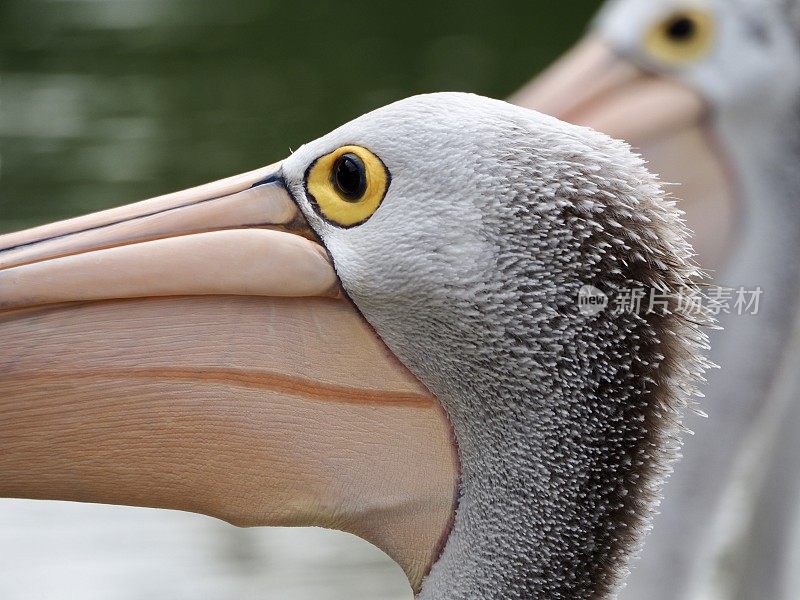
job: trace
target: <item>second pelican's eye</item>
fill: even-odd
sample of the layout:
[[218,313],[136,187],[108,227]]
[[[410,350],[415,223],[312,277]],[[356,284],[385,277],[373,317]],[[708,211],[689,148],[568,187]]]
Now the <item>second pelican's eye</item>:
[[696,35],[697,29],[696,21],[684,15],[682,15],[675,18],[669,23],[667,24],[666,33],[668,37],[677,42],[681,42],[690,40]]
[[305,176],[306,193],[309,200],[320,215],[329,222],[340,227],[351,227],[362,223],[371,217],[380,205],[388,189],[391,178],[389,172],[382,161],[371,151],[359,146],[344,146],[319,158],[308,167]]
[[714,24],[712,14],[699,10],[686,10],[674,13],[651,28],[645,40],[646,49],[652,57],[662,62],[673,64],[683,64],[697,60],[706,54],[711,47],[714,34]]

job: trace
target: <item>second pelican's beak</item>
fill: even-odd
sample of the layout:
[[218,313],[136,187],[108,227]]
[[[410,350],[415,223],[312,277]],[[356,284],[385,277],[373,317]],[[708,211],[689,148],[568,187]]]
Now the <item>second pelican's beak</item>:
[[73,500],[171,508],[210,514],[243,525],[314,525],[347,530],[375,543],[398,561],[416,589],[438,551],[452,516],[457,473],[449,426],[435,398],[392,355],[342,292],[333,266],[282,181],[279,164],[232,178],[143,202],[0,237],[0,496]]
[[651,169],[666,183],[679,185],[671,191],[681,202],[689,226],[696,234],[693,241],[701,266],[712,271],[719,269],[730,254],[734,238],[737,203],[729,170],[718,143],[709,132],[710,107],[698,92],[674,78],[649,72],[622,56],[596,34],[592,34],[540,75],[511,96],[510,101],[579,125],[584,125],[628,142],[645,157]]
[[590,36],[538,77],[513,95],[510,101],[579,125],[586,125],[637,146],[643,145],[668,133],[697,124],[705,117],[707,106],[699,94],[682,84],[672,80],[650,74],[619,55],[607,43],[596,37]]

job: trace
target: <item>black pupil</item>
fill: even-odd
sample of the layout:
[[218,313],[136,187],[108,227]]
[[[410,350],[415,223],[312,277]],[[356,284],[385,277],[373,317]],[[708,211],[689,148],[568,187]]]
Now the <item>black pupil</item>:
[[364,194],[367,185],[365,168],[361,159],[353,153],[346,153],[337,159],[334,167],[333,176],[333,182],[337,190],[346,200],[353,201],[359,200]]
[[667,27],[667,33],[670,38],[675,41],[684,42],[689,40],[696,34],[696,24],[692,19],[686,16],[680,16],[673,19]]

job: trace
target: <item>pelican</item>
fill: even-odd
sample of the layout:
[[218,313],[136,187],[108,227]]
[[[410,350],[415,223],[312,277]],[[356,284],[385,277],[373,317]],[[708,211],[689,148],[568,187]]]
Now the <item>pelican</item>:
[[688,422],[698,435],[686,442],[683,461],[669,485],[653,534],[622,598],[664,600],[704,598],[795,598],[797,586],[788,582],[800,562],[792,557],[792,535],[797,553],[800,544],[793,532],[800,489],[800,477],[789,456],[775,459],[771,441],[782,427],[788,439],[774,447],[788,447],[798,422],[788,414],[799,388],[789,381],[795,369],[797,342],[791,340],[798,307],[798,268],[778,258],[800,251],[800,178],[796,169],[800,155],[800,3],[793,0],[617,0],[606,3],[583,41],[573,51],[515,95],[513,101],[624,138],[638,148],[663,180],[681,184],[672,189],[686,215],[702,265],[711,271],[718,286],[764,290],[758,316],[721,315],[722,332],[713,342],[712,359],[723,368],[711,376],[703,408],[712,418]]
[[[679,212],[628,145],[599,133],[503,102],[457,92],[412,97],[362,116],[266,168],[176,194],[0,237],[0,478],[0,496],[72,500],[179,509],[211,515],[238,525],[314,525],[352,532],[381,548],[402,567],[420,599],[612,598],[622,584],[630,556],[639,549],[664,477],[676,453],[680,419],[705,371],[705,315],[681,300],[699,275]],[[614,302],[632,287],[660,294],[660,305],[620,308]],[[603,310],[582,311],[576,299],[587,285],[610,304]]]

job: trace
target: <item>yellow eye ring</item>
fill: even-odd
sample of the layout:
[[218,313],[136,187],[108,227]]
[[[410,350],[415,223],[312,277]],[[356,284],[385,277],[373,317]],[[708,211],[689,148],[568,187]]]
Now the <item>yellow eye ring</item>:
[[382,161],[374,153],[360,146],[348,145],[340,148],[315,160],[308,168],[305,175],[306,192],[308,199],[322,217],[336,226],[347,228],[361,224],[371,217],[381,204],[391,181],[390,173]]
[[712,45],[714,37],[714,22],[713,15],[706,11],[688,9],[676,12],[652,27],[646,36],[645,45],[651,56],[662,62],[673,65],[680,65],[695,61],[707,54]]

